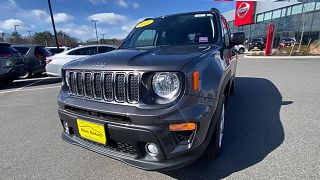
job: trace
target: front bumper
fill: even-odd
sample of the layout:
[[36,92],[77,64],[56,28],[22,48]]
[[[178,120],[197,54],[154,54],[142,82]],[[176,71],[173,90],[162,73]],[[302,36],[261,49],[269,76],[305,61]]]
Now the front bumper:
[[[140,110],[136,107],[130,107],[126,106],[88,101],[85,102],[86,108],[80,107],[85,103],[80,99],[73,99],[73,104],[71,105],[67,102],[73,98],[64,99],[64,103],[59,96],[59,116],[62,123],[67,122],[70,129],[70,134],[63,132],[62,135],[63,139],[69,142],[121,161],[136,167],[148,170],[165,170],[177,168],[184,166],[192,162],[202,155],[205,151],[209,141],[207,135],[211,121],[211,118],[215,109],[215,100],[211,99],[212,106],[198,101],[204,102],[202,98],[192,96],[186,97],[176,105],[165,109],[152,110],[148,109]],[[107,145],[103,145],[81,138],[78,132],[77,123],[77,118],[104,125],[107,133]],[[197,123],[197,130],[190,136],[191,140],[186,143],[177,141],[176,136],[169,130],[168,125],[171,123],[183,123],[185,122],[193,122]],[[155,157],[151,156],[146,152],[145,147],[146,143],[155,143],[159,149],[159,154]],[[107,111],[102,111],[98,109],[91,109],[92,106],[109,109],[111,113]],[[126,117],[124,121],[120,121],[121,117]],[[77,107],[72,110],[68,106]],[[97,103],[101,106],[96,106]],[[103,115],[99,113],[103,112]]]

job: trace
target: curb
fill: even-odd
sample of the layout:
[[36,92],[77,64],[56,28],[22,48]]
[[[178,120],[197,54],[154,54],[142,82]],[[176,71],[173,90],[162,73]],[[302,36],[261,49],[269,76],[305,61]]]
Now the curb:
[[256,56],[244,55],[244,58],[260,59],[320,59],[320,56]]

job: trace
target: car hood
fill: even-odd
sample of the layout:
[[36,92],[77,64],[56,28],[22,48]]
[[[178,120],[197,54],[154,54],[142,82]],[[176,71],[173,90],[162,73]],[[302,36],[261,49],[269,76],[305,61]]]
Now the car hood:
[[158,47],[147,49],[120,49],[109,52],[108,53],[100,54],[77,60],[67,63],[63,69],[93,70],[111,70],[115,71],[130,70],[145,71],[143,70],[164,71],[178,71],[189,62],[203,54],[215,48],[215,46],[204,45],[200,46],[166,46]]

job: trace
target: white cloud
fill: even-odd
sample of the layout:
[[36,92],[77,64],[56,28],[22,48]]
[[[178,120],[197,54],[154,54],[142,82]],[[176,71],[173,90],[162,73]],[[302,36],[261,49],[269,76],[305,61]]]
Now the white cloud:
[[16,8],[17,6],[16,2],[14,1],[16,0],[7,0],[4,5],[5,7],[9,9],[12,8]]
[[90,3],[94,5],[107,4],[107,1],[105,0],[88,0]]
[[132,5],[134,9],[136,9],[140,7],[140,5],[138,3],[134,2],[133,1]]
[[14,30],[14,25],[18,25],[19,26],[18,29],[25,29],[26,27],[24,23],[19,19],[6,19],[8,20],[0,21],[0,28],[6,30]]
[[46,11],[37,9],[33,9],[35,10],[31,10],[31,14],[36,17],[38,18],[42,18],[48,16],[48,13]]
[[126,7],[128,7],[128,3],[124,0],[118,0],[117,3],[120,7],[128,8]]
[[145,19],[146,18],[139,18],[139,19],[129,22],[122,26],[121,25],[121,30],[126,33],[132,32],[131,31],[137,24]]
[[[37,20],[40,21],[42,21],[44,18],[47,23],[51,23],[51,17],[46,11],[37,9],[34,9],[30,11],[27,13],[32,15],[29,17]],[[73,20],[74,18],[74,17],[65,13],[61,12],[62,13],[58,13],[54,14],[54,17],[55,23],[67,23]]]
[[128,19],[124,16],[119,14],[111,13],[101,13],[97,14],[94,14],[88,17],[88,20],[97,20],[100,22],[98,23],[103,23],[111,25],[117,25],[125,23],[127,20]]
[[[54,17],[55,23],[66,23],[71,21],[75,18],[74,17],[65,13],[56,13],[58,14],[54,14]],[[50,18],[52,17],[49,17],[50,22],[51,20]]]
[[[71,35],[72,36],[82,36],[91,37],[95,37],[95,30],[93,26],[92,27],[85,25],[79,25],[72,23],[68,24],[66,24],[61,27],[60,27],[56,29],[61,30]],[[101,28],[97,28],[98,34],[98,35],[100,34],[107,33],[107,29]]]

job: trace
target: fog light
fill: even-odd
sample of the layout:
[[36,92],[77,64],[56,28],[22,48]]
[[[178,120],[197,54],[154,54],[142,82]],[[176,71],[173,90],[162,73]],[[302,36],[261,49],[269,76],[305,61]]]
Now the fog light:
[[64,125],[64,130],[67,134],[71,134],[69,132],[69,127],[67,122],[65,120]]
[[157,144],[151,143],[147,143],[145,147],[146,147],[146,150],[149,155],[153,156],[157,156],[158,154],[158,149],[156,145]]

